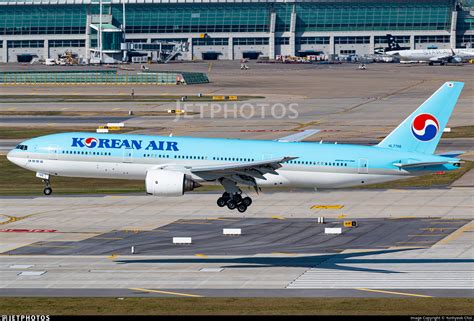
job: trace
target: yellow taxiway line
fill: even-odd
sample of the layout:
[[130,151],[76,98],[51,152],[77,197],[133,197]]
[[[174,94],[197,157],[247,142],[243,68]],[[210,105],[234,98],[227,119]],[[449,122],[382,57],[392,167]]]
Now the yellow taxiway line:
[[387,291],[383,290],[379,290],[363,288],[356,288],[356,290],[363,291],[388,294],[393,294],[405,296],[421,297],[426,298],[432,298],[432,296],[417,294],[401,292]]
[[460,236],[465,232],[470,230],[470,229],[474,227],[474,222],[472,221],[470,222],[458,229],[448,236],[436,243],[435,245],[445,244],[456,239]]
[[130,290],[136,291],[149,292],[154,293],[167,294],[179,296],[190,297],[201,297],[203,296],[197,295],[184,293],[172,292],[165,291],[155,290],[140,288],[130,288]]
[[309,208],[311,209],[341,209],[345,206],[343,205],[314,205]]
[[2,214],[0,214],[0,216],[3,216],[7,218],[8,220],[0,222],[0,225],[4,225],[10,223],[17,222],[17,221],[25,219],[33,215],[35,214],[32,214],[21,217],[18,217]]
[[208,256],[204,254],[199,253],[194,255],[197,257],[206,258],[208,258]]
[[270,218],[274,219],[279,220],[284,220],[285,218],[281,216],[273,216]]

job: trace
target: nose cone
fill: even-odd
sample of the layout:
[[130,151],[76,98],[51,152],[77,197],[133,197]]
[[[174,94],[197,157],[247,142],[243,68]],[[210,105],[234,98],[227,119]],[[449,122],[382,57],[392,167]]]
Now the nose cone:
[[26,167],[27,159],[21,155],[19,155],[19,152],[15,150],[11,150],[7,155],[7,159],[11,162],[18,166],[22,167]]
[[14,155],[13,157],[14,151],[12,150],[8,152],[7,155],[7,159],[11,162],[13,162],[13,159]]

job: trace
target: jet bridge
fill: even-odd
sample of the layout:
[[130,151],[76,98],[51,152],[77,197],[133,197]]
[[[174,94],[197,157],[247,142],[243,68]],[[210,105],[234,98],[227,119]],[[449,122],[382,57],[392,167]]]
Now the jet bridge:
[[156,62],[166,63],[181,55],[189,50],[189,43],[186,41],[182,42],[166,41],[155,41],[157,42],[149,43],[140,42],[132,43],[126,43],[124,48],[127,52],[127,56],[131,62],[135,60],[131,58],[135,56],[142,57],[147,57],[147,61]]

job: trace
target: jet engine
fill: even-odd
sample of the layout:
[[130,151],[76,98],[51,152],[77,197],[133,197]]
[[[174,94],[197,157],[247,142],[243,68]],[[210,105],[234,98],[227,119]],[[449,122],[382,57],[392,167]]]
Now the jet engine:
[[193,190],[201,185],[191,179],[183,173],[176,171],[163,170],[159,169],[152,170],[148,170],[145,181],[147,194],[158,196],[182,196],[186,192]]
[[457,63],[461,63],[462,62],[462,58],[458,56],[454,56],[449,59],[453,62]]

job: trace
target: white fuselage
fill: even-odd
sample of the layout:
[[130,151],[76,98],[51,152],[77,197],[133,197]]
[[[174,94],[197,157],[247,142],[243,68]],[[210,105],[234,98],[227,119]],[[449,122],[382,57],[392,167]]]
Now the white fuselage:
[[399,56],[402,61],[431,62],[435,62],[445,60],[451,57],[457,57],[463,61],[468,60],[474,58],[474,49],[468,48],[464,49],[429,49],[409,50],[391,51],[386,54],[394,56]]
[[[167,159],[161,160],[153,159],[152,163],[143,159],[130,162],[119,159],[111,159],[99,161],[69,160],[51,159],[42,155],[37,155],[32,158],[24,159],[14,159],[10,157],[11,161],[29,170],[56,176],[114,179],[145,180],[146,175],[149,170],[162,167],[197,166],[209,165],[209,161],[203,160],[171,161]],[[264,187],[283,187],[322,188],[337,188],[376,183],[411,177],[408,173],[390,174],[375,170],[369,172],[368,168],[356,168],[352,169],[313,167],[294,165],[285,165],[277,171],[279,175],[264,174],[265,180],[257,179],[258,185]],[[218,184],[214,182],[208,182],[190,172],[189,174],[194,180],[202,184]],[[212,166],[217,164],[213,161]]]

